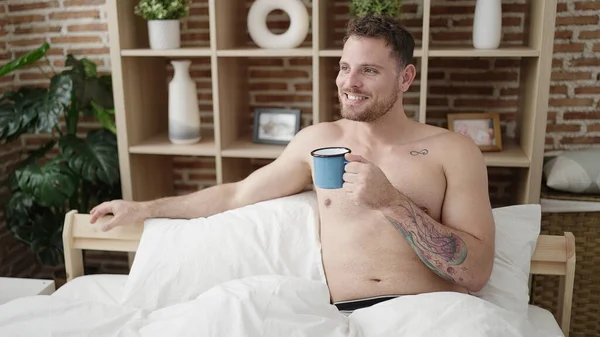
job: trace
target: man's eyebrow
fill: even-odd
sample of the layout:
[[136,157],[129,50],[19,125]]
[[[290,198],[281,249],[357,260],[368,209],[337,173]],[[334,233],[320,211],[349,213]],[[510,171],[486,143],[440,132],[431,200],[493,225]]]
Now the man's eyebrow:
[[364,63],[360,65],[363,67],[374,67],[379,69],[383,69],[384,67],[380,65],[371,63]]
[[[365,67],[372,67],[380,69],[384,69],[384,67],[380,65],[372,63],[363,63],[358,66]],[[346,64],[348,63],[343,61],[342,61],[338,63],[341,65]]]

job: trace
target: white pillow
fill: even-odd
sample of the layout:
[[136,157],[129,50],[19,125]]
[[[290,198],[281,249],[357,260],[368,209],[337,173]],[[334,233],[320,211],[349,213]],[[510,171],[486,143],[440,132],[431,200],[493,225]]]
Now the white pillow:
[[574,193],[584,193],[595,194],[600,193],[600,148],[590,148],[577,150],[565,151],[554,157],[549,157],[543,168],[547,186],[556,190]]
[[314,192],[310,191],[291,196],[262,202],[204,218],[190,219],[150,219],[145,221],[143,234],[126,284],[123,304],[151,310],[191,300],[217,284],[230,280],[262,275],[278,275],[293,276],[325,282],[325,275],[322,267],[318,225],[317,201]]
[[474,295],[486,300],[506,309],[526,316],[528,312],[529,292],[529,276],[532,256],[535,249],[541,226],[541,206],[536,204],[525,204],[492,209],[496,227],[495,254],[493,270],[490,279],[485,287]]

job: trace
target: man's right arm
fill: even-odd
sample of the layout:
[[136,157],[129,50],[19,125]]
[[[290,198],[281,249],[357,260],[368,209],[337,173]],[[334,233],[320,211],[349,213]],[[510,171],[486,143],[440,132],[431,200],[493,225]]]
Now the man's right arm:
[[311,181],[310,165],[306,160],[311,138],[309,127],[301,130],[287,146],[277,159],[255,171],[241,181],[217,185],[185,195],[161,198],[149,201],[139,202],[116,200],[105,202],[93,208],[90,212],[92,216],[91,223],[95,223],[97,219],[110,213],[114,214],[113,218],[104,224],[102,230],[108,230],[112,228],[130,223],[138,223],[150,218],[195,218],[208,216],[262,201],[290,195],[301,192]]

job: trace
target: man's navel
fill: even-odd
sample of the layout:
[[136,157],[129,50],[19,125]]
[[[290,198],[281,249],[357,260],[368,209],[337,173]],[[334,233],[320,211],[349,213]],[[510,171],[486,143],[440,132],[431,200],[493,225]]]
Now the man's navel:
[[328,207],[331,205],[331,201],[328,197],[326,200],[325,198],[324,204],[327,208]]

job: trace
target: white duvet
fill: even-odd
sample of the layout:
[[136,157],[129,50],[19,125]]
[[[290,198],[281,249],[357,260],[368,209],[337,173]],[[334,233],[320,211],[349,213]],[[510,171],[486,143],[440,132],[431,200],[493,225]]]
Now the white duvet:
[[[151,219],[146,222],[133,265],[128,275],[105,276],[100,283],[91,275],[73,279],[50,296],[21,298],[0,306],[0,337],[64,337],[68,336],[147,337],[183,336],[256,337],[418,337],[423,336],[446,337],[550,337],[563,335],[545,331],[556,331],[556,323],[551,321],[538,331],[528,320],[526,301],[514,302],[527,293],[526,282],[529,268],[514,266],[518,276],[512,277],[507,268],[495,268],[487,298],[454,293],[434,293],[400,297],[355,312],[347,317],[330,304],[320,253],[317,198],[314,193],[304,193],[297,195],[258,203],[205,218],[193,219]],[[519,238],[527,233],[515,212],[506,217],[520,230],[512,231],[510,226],[498,226],[497,249],[510,246],[515,255],[526,256],[534,249],[529,246],[518,247],[518,238],[508,237],[506,233],[517,233]],[[495,267],[510,266],[511,254],[499,254]],[[516,298],[506,291],[504,283],[520,287]],[[539,229],[539,209],[534,209],[534,222]],[[535,243],[537,232],[530,236]]]
[[425,336],[448,337],[517,337],[556,336],[543,331],[536,331],[527,319],[474,296],[455,293],[434,293],[400,297],[355,312],[348,317],[340,313],[329,302],[328,288],[324,283],[295,277],[270,275],[249,277],[225,282],[211,288],[192,300],[152,310],[128,307],[119,303],[119,294],[109,293],[101,294],[103,289],[95,289],[95,297],[79,292],[69,291],[69,283],[52,295],[21,298],[0,306],[0,336],[12,337],[115,336],[125,337],[152,336],[228,336],[251,336],[270,337],[307,336],[356,337],[397,336],[416,337]]

